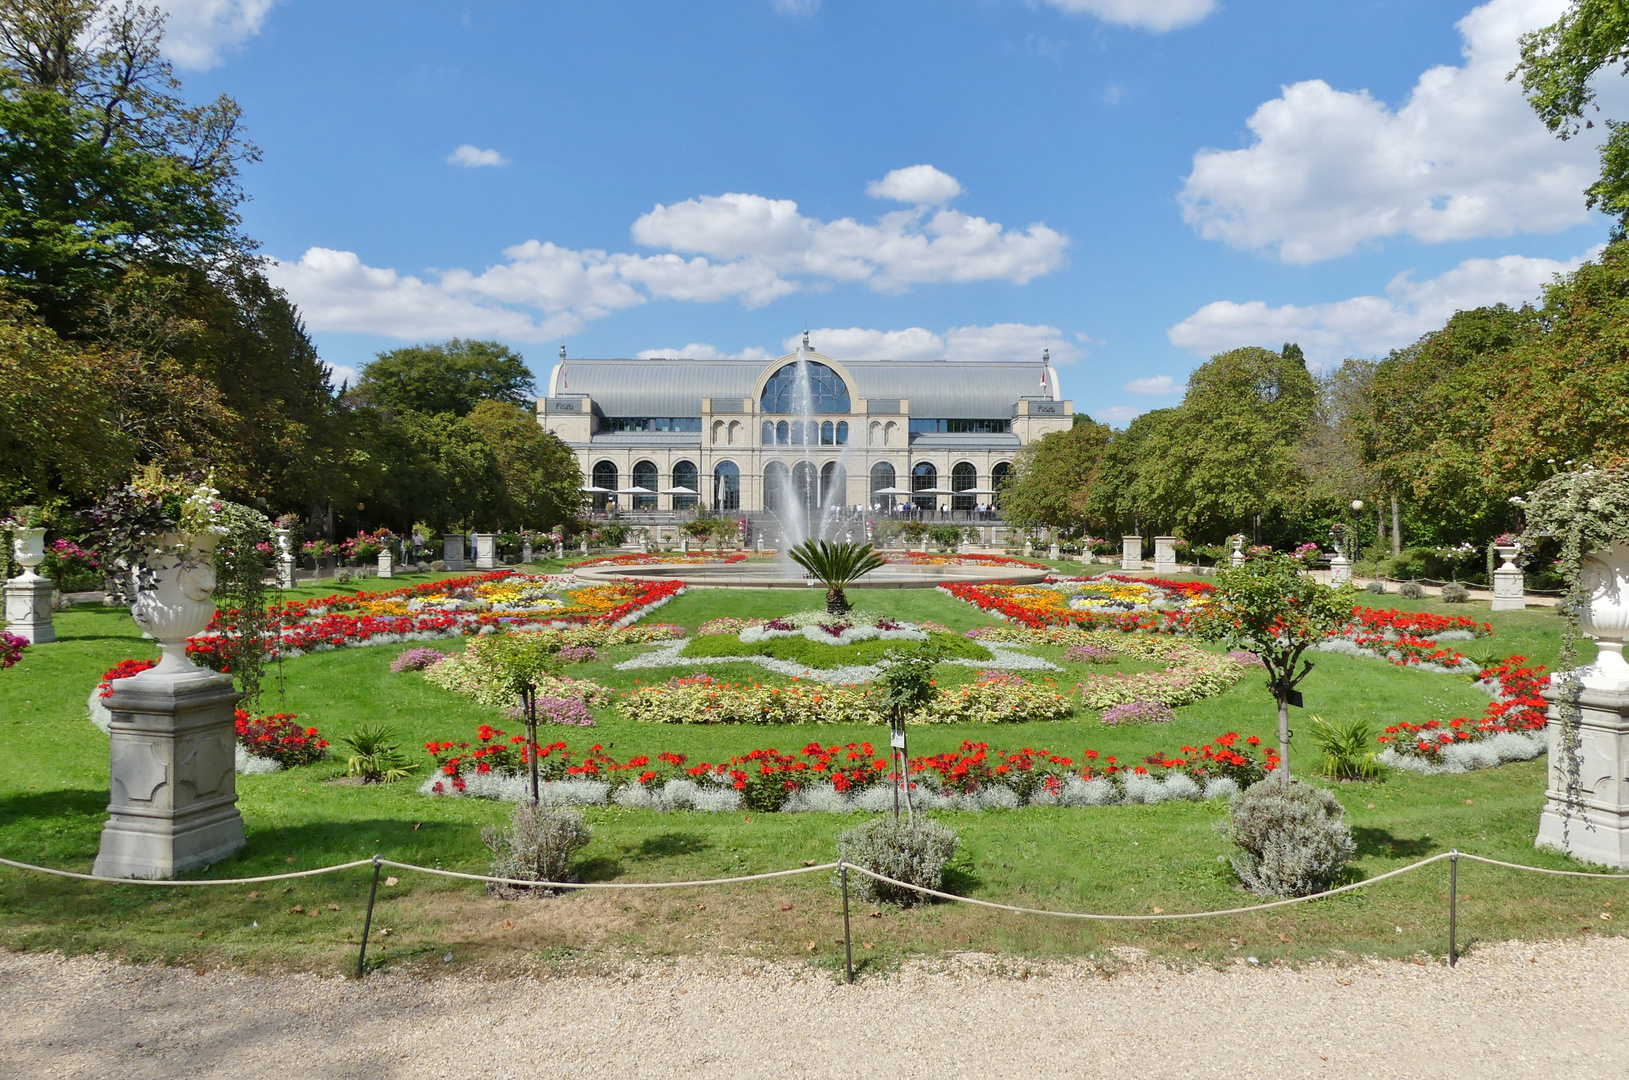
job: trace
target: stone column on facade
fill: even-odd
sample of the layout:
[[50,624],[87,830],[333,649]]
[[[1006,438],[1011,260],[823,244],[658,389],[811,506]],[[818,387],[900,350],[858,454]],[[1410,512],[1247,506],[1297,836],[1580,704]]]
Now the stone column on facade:
[[1350,583],[1352,579],[1352,569],[1351,564],[1344,554],[1338,551],[1330,559],[1330,585],[1337,586]]
[[1230,557],[1230,567],[1237,568],[1243,565],[1246,560],[1246,558],[1242,549],[1243,541],[1242,536],[1235,536],[1232,540],[1233,547]]
[[383,547],[377,558],[377,576],[382,579],[393,579],[394,557],[388,547]]
[[499,565],[496,545],[497,535],[490,533],[475,533],[475,565],[477,569],[488,570],[496,569]]
[[1154,572],[1162,576],[1167,576],[1175,573],[1177,569],[1177,563],[1175,551],[1176,537],[1172,536],[1155,536],[1154,541],[1155,546],[1154,561]]
[[1523,573],[1515,561],[1520,552],[1520,546],[1515,544],[1506,545],[1500,544],[1494,548],[1501,562],[1495,569],[1493,577],[1493,597],[1490,608],[1495,611],[1512,610],[1523,610],[1525,606],[1525,585]]
[[1121,567],[1122,571],[1142,571],[1142,539],[1140,535],[1123,535],[1122,546]]
[[[236,807],[234,710],[239,698],[230,676],[198,667],[185,656],[186,638],[203,631],[213,614],[213,536],[197,537],[185,556],[165,556],[148,589],[138,589],[131,611],[137,625],[159,642],[162,658],[155,668],[115,682],[105,703],[110,712],[110,804],[93,872],[110,877],[165,878],[227,858],[246,845],[242,820]],[[163,545],[173,551],[182,538],[167,536]]]
[[443,536],[442,560],[449,571],[459,572],[465,570],[465,539],[462,533],[448,533]]
[[38,574],[35,569],[44,561],[44,528],[17,528],[14,533],[13,556],[22,568],[18,576],[4,583],[4,605],[7,631],[34,644],[56,642],[52,610],[54,583],[48,578]]

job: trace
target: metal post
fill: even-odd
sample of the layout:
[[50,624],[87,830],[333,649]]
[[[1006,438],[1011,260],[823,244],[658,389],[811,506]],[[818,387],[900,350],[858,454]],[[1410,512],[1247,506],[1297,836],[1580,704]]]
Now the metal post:
[[365,958],[367,945],[371,930],[371,919],[374,907],[380,875],[382,856],[376,853],[373,859],[373,873],[360,948],[357,967],[357,979],[363,978],[365,969]]
[[540,802],[538,759],[537,717],[536,712],[536,689],[529,686],[523,692],[526,713],[530,790],[532,804],[535,808]]
[[1451,850],[1449,857],[1450,865],[1450,892],[1449,931],[1449,960],[1451,968],[1456,966],[1457,962],[1457,867],[1459,856],[1458,850]]
[[852,948],[850,928],[849,906],[848,871],[844,861],[839,859],[839,871],[842,888],[843,900],[843,914],[844,936],[847,981],[850,985],[855,981],[852,960]]

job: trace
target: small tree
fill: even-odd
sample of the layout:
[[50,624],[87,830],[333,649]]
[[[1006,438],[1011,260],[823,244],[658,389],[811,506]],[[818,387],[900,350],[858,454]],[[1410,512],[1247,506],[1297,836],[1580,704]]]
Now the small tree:
[[930,648],[907,654],[901,654],[891,650],[885,656],[882,672],[876,683],[881,693],[881,705],[890,722],[891,757],[897,779],[894,792],[894,818],[897,823],[899,815],[899,791],[902,783],[905,787],[907,820],[914,820],[909,798],[909,766],[905,727],[907,717],[931,701],[937,692],[933,677],[934,667],[940,658],[937,649]]
[[849,607],[844,590],[857,579],[887,564],[884,559],[875,554],[871,544],[839,543],[810,539],[791,549],[789,557],[825,586],[827,593],[827,613],[838,615],[848,612]]
[[531,802],[535,807],[540,801],[538,765],[537,704],[538,692],[543,680],[556,674],[559,666],[557,658],[558,640],[554,635],[533,632],[496,635],[478,640],[477,654],[482,664],[495,672],[504,687],[520,696],[526,727],[526,756],[529,767],[529,783]]
[[1280,779],[1289,783],[1289,705],[1300,698],[1295,688],[1314,667],[1303,653],[1352,622],[1355,593],[1350,586],[1330,588],[1303,574],[1301,562],[1284,554],[1252,558],[1238,568],[1220,571],[1216,576],[1216,591],[1197,621],[1199,632],[1212,639],[1225,641],[1256,653],[1266,668],[1268,688],[1277,704],[1280,740]]

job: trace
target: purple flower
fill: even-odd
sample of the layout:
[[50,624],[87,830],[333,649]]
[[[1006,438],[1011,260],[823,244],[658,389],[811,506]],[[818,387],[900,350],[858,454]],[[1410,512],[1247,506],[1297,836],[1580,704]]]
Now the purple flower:
[[1068,662],[1096,664],[1107,663],[1113,660],[1114,654],[1111,650],[1097,646],[1085,644],[1070,647],[1065,652],[1063,658]]
[[591,662],[599,659],[599,651],[591,646],[581,645],[579,646],[566,646],[559,649],[556,654],[558,658],[567,663],[582,663]]
[[1170,706],[1158,701],[1139,700],[1109,708],[1103,712],[1101,719],[1103,724],[1116,725],[1128,723],[1159,723],[1168,722],[1174,719],[1174,713]]
[[1230,659],[1243,664],[1266,667],[1259,656],[1253,652],[1241,649],[1235,649],[1229,651],[1226,655]]
[[391,665],[392,673],[398,673],[411,670],[421,670],[437,664],[446,658],[446,654],[436,649],[427,647],[418,647],[406,651],[398,655]]

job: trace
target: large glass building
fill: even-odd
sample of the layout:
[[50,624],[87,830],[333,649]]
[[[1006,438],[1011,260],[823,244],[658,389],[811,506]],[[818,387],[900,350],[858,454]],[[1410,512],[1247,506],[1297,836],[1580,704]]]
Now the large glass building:
[[997,504],[1000,488],[1022,446],[1073,424],[1072,403],[1059,398],[1057,376],[1044,357],[1035,362],[842,360],[806,349],[771,361],[662,359],[562,360],[552,369],[547,396],[537,402],[538,421],[574,448],[598,509],[612,504],[625,511],[674,511],[694,508],[723,513],[774,511],[782,499],[866,509],[910,502],[927,511],[968,511]]

